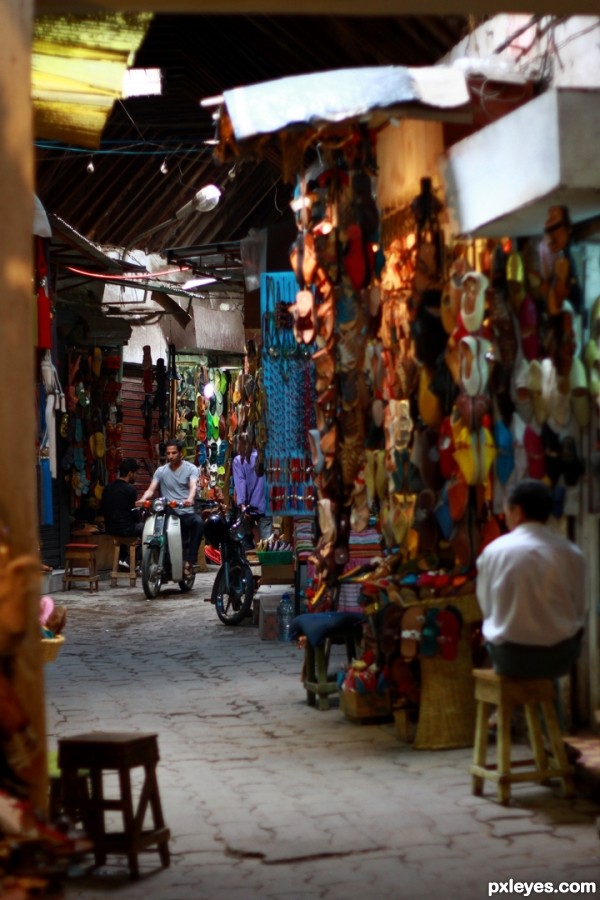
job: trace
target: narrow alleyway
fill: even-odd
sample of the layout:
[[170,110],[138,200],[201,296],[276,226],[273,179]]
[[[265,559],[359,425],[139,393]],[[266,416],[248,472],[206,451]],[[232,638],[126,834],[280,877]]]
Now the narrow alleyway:
[[83,900],[108,895],[129,900],[243,900],[393,898],[484,898],[490,895],[489,882],[545,882],[544,892],[558,891],[560,882],[594,882],[600,892],[600,841],[595,824],[600,809],[584,797],[564,800],[552,789],[530,785],[515,788],[510,808],[498,806],[490,785],[481,799],[471,796],[468,749],[440,752],[415,751],[397,739],[393,725],[356,725],[345,720],[337,708],[323,713],[307,706],[299,678],[302,659],[296,645],[262,640],[250,622],[234,629],[221,626],[211,605],[205,602],[214,572],[199,575],[191,595],[170,591],[148,603],[140,587],[110,589],[104,581],[97,596],[84,591],[55,592],[55,599],[68,605],[67,641],[57,661],[46,666],[47,731],[50,750],[61,736],[96,730],[157,732],[161,757],[158,774],[165,819],[172,832],[172,867],[161,871],[156,852],[141,855],[142,879],[130,881],[124,858],[112,857],[99,872],[70,879],[65,896]]

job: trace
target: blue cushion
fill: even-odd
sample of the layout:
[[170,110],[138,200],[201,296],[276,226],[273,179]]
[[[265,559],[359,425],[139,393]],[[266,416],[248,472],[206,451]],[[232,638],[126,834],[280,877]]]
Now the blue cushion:
[[344,634],[349,626],[360,624],[366,621],[366,617],[361,613],[328,612],[330,613],[308,613],[300,615],[293,619],[290,628],[291,639],[295,639],[304,634],[313,647],[318,647],[324,644],[326,639],[340,634]]

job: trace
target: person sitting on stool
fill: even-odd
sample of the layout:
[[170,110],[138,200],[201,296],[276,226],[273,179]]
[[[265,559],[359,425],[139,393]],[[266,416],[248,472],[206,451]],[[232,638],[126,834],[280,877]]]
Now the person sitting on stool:
[[[102,496],[102,512],[104,517],[106,533],[112,536],[141,537],[143,530],[143,524],[140,519],[140,511],[134,508],[137,500],[137,492],[134,486],[136,473],[139,468],[138,462],[133,458],[124,458],[120,465],[118,478],[104,488]],[[128,547],[123,545],[120,550],[119,566],[125,569],[129,569],[128,556]],[[136,548],[136,556],[138,563],[141,558],[140,548]]]
[[478,558],[476,592],[483,617],[482,632],[493,667],[497,674],[516,678],[555,679],[568,674],[580,655],[586,614],[585,565],[582,550],[566,538],[554,532],[548,524],[552,508],[552,494],[546,483],[533,479],[523,479],[508,491],[505,506],[506,523],[511,531],[487,545]]

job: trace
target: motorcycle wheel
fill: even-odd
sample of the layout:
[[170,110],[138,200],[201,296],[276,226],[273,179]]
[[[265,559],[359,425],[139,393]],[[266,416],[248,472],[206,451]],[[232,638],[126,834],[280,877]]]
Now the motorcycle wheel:
[[159,558],[160,550],[156,547],[151,547],[143,557],[141,571],[142,586],[145,594],[148,599],[152,599],[156,598],[160,590],[162,583],[162,575],[159,569]]
[[178,582],[179,588],[182,593],[189,592],[192,588],[194,584],[195,580],[195,573],[192,573],[191,575],[184,579]]
[[225,571],[222,567],[217,574],[212,590],[211,599],[215,606],[218,617],[224,625],[237,625],[250,614],[254,592],[254,580],[250,566],[246,563],[231,565],[229,571],[230,589],[228,595],[225,591]]

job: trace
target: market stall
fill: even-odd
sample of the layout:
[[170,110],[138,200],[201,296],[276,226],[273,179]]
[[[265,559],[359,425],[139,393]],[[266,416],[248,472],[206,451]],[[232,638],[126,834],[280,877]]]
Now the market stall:
[[[307,610],[317,615],[340,611],[341,586],[356,585],[355,608],[366,614],[363,664],[341,681],[339,690],[371,694],[380,714],[383,706],[374,695],[385,691],[390,703],[384,712],[409,711],[417,728],[416,747],[430,747],[425,725],[450,706],[436,688],[454,681],[462,709],[473,709],[470,670],[479,652],[479,612],[474,597],[475,561],[484,546],[505,530],[501,507],[508,487],[524,475],[548,481],[554,494],[554,527],[569,532],[590,498],[582,491],[585,449],[595,426],[597,314],[592,312],[592,333],[587,334],[586,293],[572,247],[572,226],[565,206],[549,206],[536,234],[470,239],[453,232],[439,171],[434,165],[419,170],[414,158],[399,203],[381,211],[373,200],[379,171],[391,171],[384,158],[395,142],[379,135],[394,103],[381,101],[382,83],[364,82],[379,99],[351,106],[342,92],[338,105],[322,105],[328,74],[312,77],[324,90],[311,90],[303,78],[268,85],[281,99],[297,89],[293,116],[286,105],[259,106],[260,86],[228,92],[220,114],[222,158],[240,155],[275,136],[282,150],[284,173],[297,184],[293,204],[299,234],[290,252],[290,274],[266,275],[263,281],[263,354],[268,414],[266,469],[270,478],[269,501],[289,514],[307,514],[306,499],[315,507],[314,544],[305,554],[308,576],[304,590]],[[353,538],[373,528],[380,539],[376,552],[353,567],[349,563]],[[459,735],[438,736],[437,746],[465,746],[472,740],[472,717],[466,716]],[[308,384],[299,381],[309,359],[315,404],[307,410]],[[459,105],[460,85],[450,79],[447,94]],[[305,485],[303,461],[308,459],[313,486]]]

